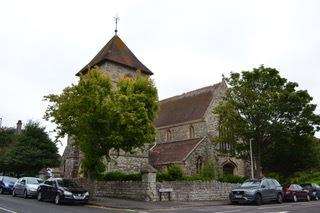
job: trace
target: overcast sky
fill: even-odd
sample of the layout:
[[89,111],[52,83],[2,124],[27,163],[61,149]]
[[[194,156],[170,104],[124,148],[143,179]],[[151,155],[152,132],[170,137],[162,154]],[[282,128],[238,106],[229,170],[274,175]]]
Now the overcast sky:
[[[320,104],[320,71],[320,1],[268,0],[247,1],[243,0],[205,1],[167,0],[155,1],[131,0],[123,1],[89,0],[85,1],[75,0],[37,1],[33,0],[23,1],[8,0],[0,3],[0,115],[3,119],[3,126],[14,126],[19,118],[25,123],[30,119],[39,121],[50,131],[54,126],[42,119],[46,106],[42,96],[52,93],[58,93],[65,87],[77,81],[76,73],[93,58],[114,34],[114,26],[113,17],[118,13],[120,17],[119,35],[140,60],[154,73],[153,79],[155,80],[161,99],[219,82],[222,74],[249,69],[264,64],[278,69],[285,78],[299,83],[300,88],[308,90],[313,97],[316,104]],[[65,146],[59,146],[60,154]]]

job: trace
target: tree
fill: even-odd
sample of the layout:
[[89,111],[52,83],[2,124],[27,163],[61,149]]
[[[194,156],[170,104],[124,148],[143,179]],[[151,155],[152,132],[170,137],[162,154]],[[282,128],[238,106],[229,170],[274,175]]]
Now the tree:
[[15,129],[13,128],[0,128],[0,172],[4,172],[7,171],[7,165],[4,158],[9,149],[15,144]]
[[319,169],[320,157],[320,145],[318,140],[311,136],[307,135],[291,135],[279,134],[278,138],[275,138],[270,144],[262,153],[262,165],[264,170],[267,174],[271,172],[272,173],[274,172],[278,174],[282,177],[288,177],[292,175],[297,172],[311,170],[315,169]]
[[58,137],[62,137],[67,134],[73,136],[76,144],[80,149],[84,155],[82,165],[85,173],[89,179],[93,179],[100,173],[104,171],[105,167],[103,163],[103,159],[110,160],[110,150],[130,152],[136,148],[140,148],[145,144],[153,142],[155,135],[155,129],[153,124],[158,106],[157,91],[152,81],[148,78],[139,76],[134,78],[125,77],[117,83],[116,87],[113,87],[109,76],[96,67],[88,72],[86,75],[81,76],[78,84],[65,88],[61,95],[50,95],[45,97],[51,104],[48,108],[45,115],[46,119],[50,119],[57,124],[57,129]]
[[230,77],[227,81],[229,88],[225,98],[213,111],[220,117],[219,136],[216,141],[230,143],[232,147],[231,154],[242,157],[248,157],[249,143],[251,139],[253,146],[254,160],[256,171],[256,176],[260,176],[261,172],[261,157],[262,151],[267,149],[272,143],[278,141],[274,146],[280,145],[279,143],[286,143],[286,140],[277,140],[279,136],[284,135],[288,138],[303,137],[312,137],[317,130],[319,130],[320,120],[319,115],[315,114],[316,105],[311,103],[312,97],[304,90],[297,90],[298,83],[289,82],[284,78],[281,77],[276,69],[261,66],[250,71],[244,71],[240,73],[231,73]]
[[29,122],[25,127],[25,129],[16,137],[16,141],[14,146],[7,151],[3,158],[3,162],[5,163],[7,171],[13,172],[17,174],[36,175],[42,168],[51,167],[55,167],[59,165],[59,159],[58,150],[54,142],[52,142],[48,135],[43,127],[40,127],[39,123],[33,122]]

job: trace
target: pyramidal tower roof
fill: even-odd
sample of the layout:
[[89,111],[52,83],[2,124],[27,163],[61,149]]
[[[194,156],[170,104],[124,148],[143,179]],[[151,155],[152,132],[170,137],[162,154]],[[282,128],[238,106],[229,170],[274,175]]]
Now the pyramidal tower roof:
[[113,62],[133,69],[139,70],[144,73],[148,75],[153,75],[153,74],[145,65],[141,63],[138,59],[125,44],[116,34],[112,38],[98,53],[87,65],[76,74],[78,76],[82,74],[84,74],[91,68],[97,65],[99,65],[98,66],[107,61]]

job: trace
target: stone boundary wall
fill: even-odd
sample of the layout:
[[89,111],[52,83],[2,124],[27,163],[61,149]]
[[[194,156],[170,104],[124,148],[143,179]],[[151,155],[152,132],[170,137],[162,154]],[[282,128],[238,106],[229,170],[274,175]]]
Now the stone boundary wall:
[[[89,191],[92,199],[106,197],[146,201],[159,201],[159,195],[158,190],[162,188],[172,188],[171,199],[173,201],[199,201],[222,200],[228,199],[229,192],[236,187],[240,185],[238,184],[224,183],[216,181],[176,181],[154,182],[155,178],[143,178],[142,181],[95,181],[91,183],[83,179],[75,179],[78,183]],[[163,195],[161,200],[168,200],[167,194]]]
[[148,185],[143,182],[139,181],[94,181],[93,183],[89,183],[88,181],[82,179],[82,180],[77,179],[76,182],[84,188],[90,191],[90,197],[94,199],[105,197],[136,200],[148,201],[152,198],[148,198],[147,186]]
[[[220,182],[216,181],[167,181],[163,182],[157,182],[157,189],[162,188],[172,188],[173,190],[171,196],[171,200],[178,201],[204,201],[219,200],[223,200],[228,199],[229,194],[231,190],[239,186],[239,184],[225,183]],[[168,197],[164,197],[166,198],[162,200],[168,200]]]

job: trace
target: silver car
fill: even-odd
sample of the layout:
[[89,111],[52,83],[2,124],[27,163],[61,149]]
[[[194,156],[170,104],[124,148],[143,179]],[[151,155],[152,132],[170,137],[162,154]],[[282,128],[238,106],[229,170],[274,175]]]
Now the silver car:
[[25,198],[31,197],[35,197],[37,195],[37,191],[39,184],[40,184],[44,181],[42,179],[34,177],[25,177],[18,179],[13,188],[12,195],[13,196],[21,195]]

